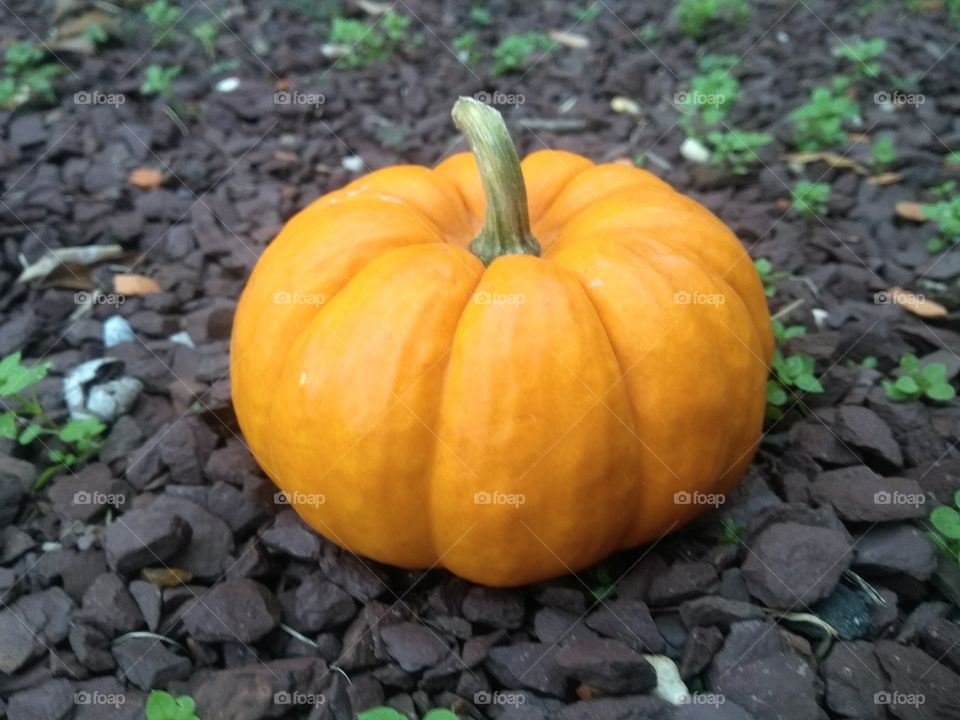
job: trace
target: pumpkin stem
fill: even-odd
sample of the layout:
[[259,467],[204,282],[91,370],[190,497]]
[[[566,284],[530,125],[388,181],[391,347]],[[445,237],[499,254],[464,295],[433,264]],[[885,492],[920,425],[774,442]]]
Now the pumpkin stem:
[[523,254],[539,256],[541,251],[540,245],[531,233],[526,192],[519,159],[503,118],[497,110],[472,98],[460,97],[453,106],[452,117],[455,125],[465,136],[477,163],[486,201],[486,208],[483,227],[468,249],[486,265],[502,255]]

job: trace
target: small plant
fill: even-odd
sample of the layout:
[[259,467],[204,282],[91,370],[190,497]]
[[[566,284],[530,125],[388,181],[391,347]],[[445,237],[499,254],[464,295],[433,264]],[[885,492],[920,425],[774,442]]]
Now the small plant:
[[576,23],[582,23],[591,21],[599,15],[601,8],[600,0],[597,0],[583,8],[571,8],[571,13]]
[[734,56],[725,56],[705,55],[699,63],[699,72],[691,78],[688,92],[678,94],[678,99],[690,111],[682,119],[681,123],[689,135],[698,136],[701,130],[718,124],[727,116],[729,109],[740,97],[740,83],[731,71],[738,59]]
[[616,582],[610,569],[606,563],[600,563],[589,570],[589,579],[590,591],[592,595],[597,602],[602,602],[609,598],[614,592],[616,588]]
[[751,15],[750,8],[747,0],[680,0],[677,6],[677,12],[681,30],[687,35],[694,39],[700,40],[708,36],[716,27],[743,27],[749,24]]
[[651,44],[656,42],[661,38],[661,34],[660,30],[654,22],[648,22],[639,29],[637,34],[643,43]]
[[772,323],[776,344],[771,365],[772,373],[767,384],[767,416],[774,419],[782,417],[783,408],[798,391],[806,393],[823,393],[823,388],[820,382],[815,376],[815,360],[810,356],[802,353],[789,356],[784,355],[782,345],[788,340],[805,334],[805,328],[799,325],[787,326],[775,319]]
[[951,199],[929,204],[923,206],[923,214],[937,224],[938,232],[936,236],[928,240],[927,247],[930,252],[939,252],[960,242],[960,194]]
[[942,363],[931,363],[921,366],[917,357],[911,353],[906,353],[901,357],[899,365],[902,374],[895,380],[882,380],[882,386],[889,398],[894,401],[917,400],[923,397],[936,401],[948,401],[954,398],[956,394],[955,390],[948,381],[946,375],[946,366]]
[[385,13],[377,24],[373,25],[360,20],[337,17],[333,18],[328,42],[345,48],[345,53],[338,63],[345,68],[362,68],[387,58],[397,49],[408,41],[408,34],[411,18],[391,10]]
[[960,166],[960,151],[950,151],[945,157],[945,162],[951,165]]
[[928,534],[931,540],[945,556],[960,563],[960,511],[960,490],[954,494],[954,508],[947,505],[938,506],[931,511],[929,518],[932,529]]
[[95,45],[105,45],[109,40],[109,34],[99,23],[92,23],[85,28],[82,35],[89,40]]
[[888,136],[883,136],[876,141],[871,147],[872,163],[873,169],[879,172],[890,168],[896,161],[896,151],[892,139]]
[[[364,711],[357,715],[357,720],[408,720],[407,716],[390,707],[381,706]],[[458,720],[457,715],[448,709],[432,709],[424,715],[423,720]]]
[[478,5],[472,5],[468,13],[468,18],[473,23],[480,26],[488,26],[492,24],[493,20],[490,11],[485,7]]
[[88,461],[99,449],[105,425],[95,418],[72,419],[62,426],[58,426],[42,407],[36,393],[36,385],[49,373],[50,363],[39,363],[29,367],[21,362],[21,353],[17,352],[7,356],[0,363],[0,396],[7,411],[0,415],[0,437],[15,440],[22,446],[29,445],[39,438],[44,438],[50,442],[40,441],[45,445],[50,465],[41,472],[36,481],[36,488],[41,488],[57,472],[63,468],[68,469]]
[[719,542],[726,544],[737,545],[741,543],[743,534],[746,530],[746,526],[738,524],[732,519],[729,518],[724,520],[722,524],[723,530]]
[[791,277],[791,273],[784,271],[778,271],[774,270],[773,265],[767,258],[757,258],[754,263],[757,271],[761,279],[766,297],[771,298],[775,296],[777,289],[773,283],[779,280]]
[[195,703],[192,697],[186,695],[175,697],[164,691],[154,690],[148,695],[145,707],[146,720],[200,720],[195,713]]
[[744,175],[750,172],[752,166],[759,162],[758,151],[763,147],[773,141],[773,135],[769,133],[742,132],[737,130],[719,131],[714,130],[707,133],[707,140],[711,150],[710,163],[723,168],[734,175]]
[[878,58],[886,49],[886,42],[883,38],[877,37],[864,40],[858,39],[850,43],[843,43],[833,51],[834,56],[847,60],[853,65],[853,75],[855,79],[878,79],[881,71],[881,66]]
[[208,56],[212,58],[216,56],[216,50],[215,45],[218,34],[218,26],[212,21],[199,24],[191,28],[190,33],[200,44],[204,49]]
[[798,214],[810,218],[825,215],[827,211],[827,205],[831,192],[831,186],[826,183],[812,183],[808,181],[798,181],[794,187],[792,194],[792,207]]
[[479,49],[475,31],[467,31],[458,35],[453,39],[452,46],[456,53],[457,58],[464,64],[471,68],[476,65],[482,60],[482,54]]
[[814,151],[826,149],[843,142],[848,138],[843,123],[857,120],[859,116],[858,108],[853,101],[829,88],[819,87],[812,91],[809,101],[792,111],[789,116],[794,128],[794,143],[800,151]]
[[4,54],[4,65],[3,74],[0,78],[0,107],[11,110],[34,101],[41,100],[52,104],[56,99],[56,95],[51,81],[63,71],[60,64],[43,62],[46,56],[43,50],[28,42],[15,42],[8,46]]
[[180,8],[171,4],[166,0],[154,0],[143,7],[143,13],[153,33],[154,42],[158,43],[167,39],[167,35],[172,27],[179,20],[181,13]]
[[550,51],[554,44],[544,32],[526,32],[518,34],[509,35],[501,39],[492,52],[493,63],[490,71],[492,75],[501,75],[526,69],[531,64],[537,60],[537,56]]
[[149,96],[158,95],[169,96],[172,94],[171,85],[172,81],[178,76],[182,69],[180,65],[165,67],[153,64],[149,66],[145,69],[144,79],[140,87],[140,91],[145,95]]

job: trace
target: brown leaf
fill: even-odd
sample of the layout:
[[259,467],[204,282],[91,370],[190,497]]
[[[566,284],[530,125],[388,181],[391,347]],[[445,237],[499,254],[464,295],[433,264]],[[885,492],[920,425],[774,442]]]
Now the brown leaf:
[[868,184],[876,186],[885,186],[899,182],[902,178],[901,174],[896,172],[885,172],[867,179]]
[[113,276],[114,292],[125,296],[142,296],[162,292],[158,282],[152,278],[143,275],[133,274],[118,274]]
[[917,222],[926,222],[928,219],[924,213],[925,204],[909,201],[901,201],[896,204],[895,208],[896,216]]
[[583,49],[589,47],[590,43],[589,39],[585,36],[580,34],[566,31],[553,30],[548,33],[550,39],[559,44],[574,49]]
[[120,245],[97,245],[77,247],[57,248],[48,252],[37,261],[26,267],[18,278],[17,282],[24,282],[44,279],[54,271],[64,265],[71,265],[88,266],[121,256],[124,252]]
[[164,176],[162,172],[154,168],[140,167],[132,170],[128,177],[128,182],[132,185],[141,189],[148,190],[153,190],[160,186],[164,180]]
[[868,175],[869,172],[865,166],[849,158],[830,152],[807,152],[803,153],[793,153],[784,155],[782,159],[791,164],[804,165],[816,162],[824,162],[832,167],[848,169],[863,175]]
[[925,296],[912,293],[900,287],[890,287],[885,291],[893,303],[901,306],[908,311],[920,317],[927,318],[936,318],[945,317],[948,313],[947,309],[942,305],[934,301],[926,299]]
[[170,588],[189,583],[194,576],[189,571],[178,568],[144,568],[141,572],[143,579],[159,588]]

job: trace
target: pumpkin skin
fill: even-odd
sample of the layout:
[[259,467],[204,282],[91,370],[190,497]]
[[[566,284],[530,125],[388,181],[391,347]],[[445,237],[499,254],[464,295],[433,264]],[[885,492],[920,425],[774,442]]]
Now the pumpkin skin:
[[454,155],[436,167],[398,166],[376,171],[312,203],[290,220],[261,256],[239,301],[230,349],[233,397],[239,424],[258,462],[311,527],[348,551],[405,568],[445,567],[468,580],[495,586],[517,585],[584,569],[614,551],[658,538],[711,507],[674,501],[676,492],[726,494],[752,460],[762,427],[773,338],[762,284],[737,237],[713,214],[645,170],[618,164],[596,164],[567,151],[533,152],[521,162],[532,229],[543,254],[498,256],[488,267],[466,249],[483,224],[485,198],[473,154]]

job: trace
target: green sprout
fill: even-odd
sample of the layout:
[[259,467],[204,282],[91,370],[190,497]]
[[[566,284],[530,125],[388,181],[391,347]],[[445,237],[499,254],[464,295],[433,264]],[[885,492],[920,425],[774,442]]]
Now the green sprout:
[[730,107],[739,99],[741,94],[739,80],[730,72],[738,59],[734,56],[705,55],[699,63],[699,72],[691,78],[688,92],[676,94],[677,100],[689,110],[683,117],[681,123],[688,135],[699,136],[705,128],[717,125],[728,115]]
[[910,352],[901,356],[899,367],[902,374],[895,380],[882,380],[882,386],[888,397],[893,401],[918,400],[925,397],[931,400],[945,402],[953,399],[957,393],[947,379],[945,363],[928,363],[922,366],[916,356]]
[[779,280],[791,277],[791,273],[784,271],[775,271],[770,260],[763,258],[759,258],[755,260],[754,264],[763,285],[765,296],[771,298],[776,295],[777,289],[773,283]]
[[482,60],[482,54],[479,48],[475,31],[466,31],[456,36],[452,42],[452,46],[456,53],[457,58],[464,64],[470,67],[476,66]]
[[827,205],[831,194],[831,186],[826,183],[812,183],[808,181],[798,181],[794,187],[792,194],[792,207],[800,215],[810,218],[825,215],[828,209]]
[[95,455],[101,445],[101,435],[107,427],[95,417],[72,419],[60,426],[49,416],[40,403],[36,391],[36,386],[48,374],[51,364],[47,362],[27,366],[22,363],[21,352],[16,352],[0,360],[0,400],[5,411],[0,414],[0,437],[17,441],[19,445],[26,446],[41,438],[51,464],[42,471],[36,481],[37,489],[42,488],[60,469],[69,469],[85,462]]
[[487,8],[480,5],[472,5],[468,13],[468,18],[473,24],[481,26],[488,26],[492,24],[493,20],[491,12]]
[[960,194],[951,199],[925,205],[922,211],[925,217],[937,223],[938,232],[936,236],[928,240],[927,247],[930,252],[939,252],[950,246],[957,244],[960,239]]
[[945,556],[960,563],[960,511],[960,489],[954,495],[954,507],[943,505],[933,508],[928,519],[933,528],[928,534],[931,540]]
[[599,14],[601,10],[601,3],[597,0],[584,8],[572,8],[570,12],[576,23],[582,23],[594,20]]
[[148,695],[145,707],[146,720],[200,720],[195,713],[195,703],[191,696],[186,695],[175,697],[164,691],[154,690]]
[[719,542],[726,544],[737,545],[741,543],[743,535],[746,530],[746,526],[737,523],[734,519],[729,518],[724,520],[722,524],[723,530]]
[[726,131],[708,131],[706,138],[711,150],[710,163],[719,166],[734,175],[745,175],[749,173],[752,167],[759,163],[758,151],[774,139],[772,133],[764,133],[746,132],[733,129]]
[[215,45],[218,34],[218,25],[211,21],[199,24],[191,28],[190,33],[202,46],[209,57],[215,57],[216,53]]
[[858,120],[859,112],[856,104],[848,98],[837,94],[831,88],[819,87],[812,91],[809,101],[792,111],[789,116],[794,128],[794,143],[800,151],[814,151],[826,149],[846,141],[847,135],[844,129],[844,122]]
[[4,54],[4,68],[0,80],[0,107],[9,110],[14,110],[24,105],[38,101],[52,103],[56,101],[56,94],[51,81],[63,71],[59,64],[43,62],[46,56],[44,50],[28,42],[15,42],[8,46]]
[[153,33],[154,42],[159,43],[168,39],[167,35],[172,27],[181,17],[181,9],[165,0],[154,0],[143,7],[143,13]]
[[772,323],[776,344],[771,365],[772,372],[767,384],[767,416],[775,420],[783,416],[783,408],[798,391],[805,393],[821,393],[825,390],[815,375],[815,360],[810,356],[802,353],[789,356],[785,356],[781,346],[788,340],[805,334],[805,329],[802,325],[787,326],[775,319]]
[[[407,716],[392,708],[384,706],[380,706],[362,712],[357,715],[357,720],[408,720]],[[448,709],[432,709],[424,715],[423,720],[458,720],[457,715]]]
[[338,64],[346,69],[361,68],[386,59],[396,50],[409,41],[409,26],[412,18],[389,9],[376,25],[360,20],[338,17],[333,18],[329,38],[330,43],[344,48],[345,52]]
[[92,23],[84,29],[82,35],[96,45],[105,45],[109,40],[109,33],[99,23]]
[[843,43],[833,51],[834,56],[844,59],[853,64],[853,72],[855,79],[877,79],[881,71],[881,66],[878,58],[886,49],[886,41],[880,37],[863,40],[858,39],[850,43]]
[[875,171],[883,171],[893,166],[896,161],[896,151],[892,139],[888,136],[883,136],[874,143],[871,148],[872,162],[871,164]]
[[145,69],[144,79],[140,87],[140,91],[146,96],[159,95],[168,96],[172,94],[171,85],[172,81],[179,75],[182,69],[180,65],[165,67],[153,64],[149,66]]
[[526,69],[541,55],[550,51],[554,44],[544,32],[526,32],[524,33],[508,35],[501,39],[492,52],[493,63],[490,71],[493,76],[501,75]]
[[719,27],[743,27],[749,24],[751,15],[750,6],[747,0],[681,0],[677,5],[677,13],[681,30],[690,37],[697,40],[702,40]]

